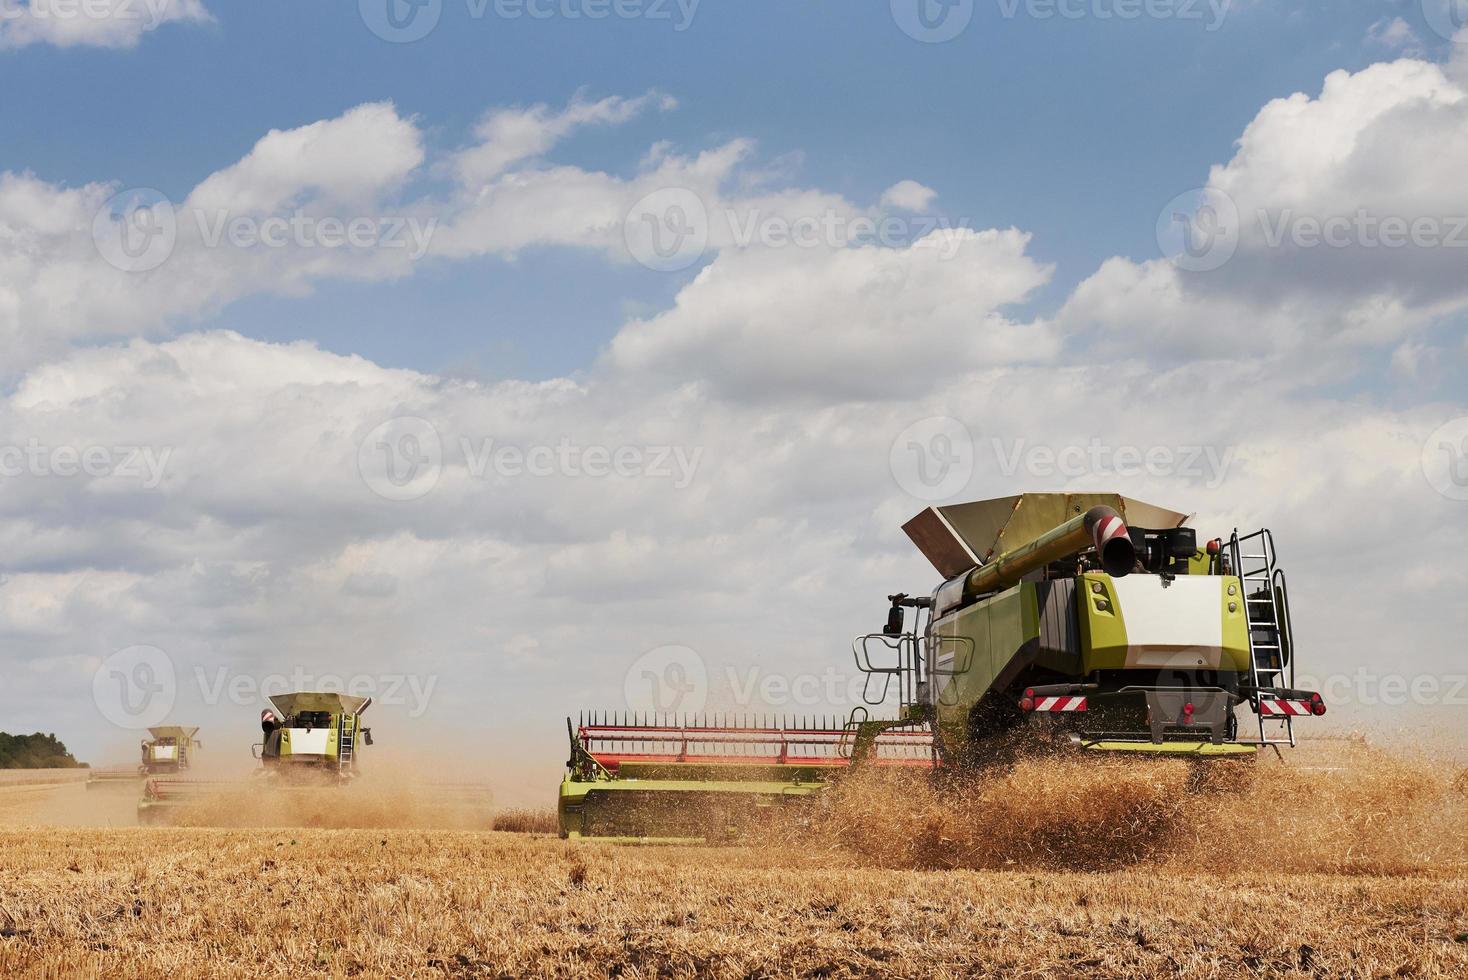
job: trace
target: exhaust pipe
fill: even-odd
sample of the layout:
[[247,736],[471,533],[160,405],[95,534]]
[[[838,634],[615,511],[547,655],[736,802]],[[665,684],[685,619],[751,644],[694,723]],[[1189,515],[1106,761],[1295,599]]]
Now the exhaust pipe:
[[968,573],[963,588],[965,600],[1010,587],[1032,572],[1068,555],[1094,548],[1103,571],[1114,577],[1126,576],[1133,569],[1136,559],[1135,550],[1124,521],[1112,507],[1096,506],[1033,540]]

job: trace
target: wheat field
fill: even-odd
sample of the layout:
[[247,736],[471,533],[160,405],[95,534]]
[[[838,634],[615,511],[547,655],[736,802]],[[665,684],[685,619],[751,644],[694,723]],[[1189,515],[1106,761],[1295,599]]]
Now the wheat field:
[[[1468,977],[1468,775],[1454,765],[1361,752],[1327,766],[1266,767],[1210,787],[1169,766],[1020,766],[989,783],[956,793],[880,778],[849,780],[808,818],[748,847],[628,847],[484,830],[364,826],[147,828],[6,826],[0,833],[0,976],[464,977],[1234,976]],[[1256,805],[1277,796],[1279,807],[1261,816]]]

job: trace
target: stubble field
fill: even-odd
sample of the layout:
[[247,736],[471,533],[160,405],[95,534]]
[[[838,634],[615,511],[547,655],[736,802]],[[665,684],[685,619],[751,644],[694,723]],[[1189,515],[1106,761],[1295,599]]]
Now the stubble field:
[[[1352,750],[1321,764],[1265,765],[1229,785],[1199,786],[1185,767],[1028,764],[957,795],[881,779],[848,781],[809,822],[742,848],[622,847],[488,831],[366,826],[126,828],[8,826],[0,833],[0,975],[11,976],[792,976],[1468,976],[1468,780],[1460,766]],[[0,822],[25,823],[14,810]]]

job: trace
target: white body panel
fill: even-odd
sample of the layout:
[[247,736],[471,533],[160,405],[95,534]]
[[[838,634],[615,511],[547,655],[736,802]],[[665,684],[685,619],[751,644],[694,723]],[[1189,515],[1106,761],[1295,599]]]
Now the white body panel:
[[177,757],[177,747],[170,745],[155,745],[150,748],[151,759],[156,762],[167,761],[174,761]]
[[299,728],[286,729],[289,733],[289,742],[292,755],[325,755],[328,750],[329,741],[335,734],[334,730],[326,728],[307,729]]
[[1223,649],[1223,578],[1218,576],[1179,576],[1169,580],[1157,575],[1137,574],[1113,579],[1111,584],[1117,596],[1127,635],[1128,647],[1126,666],[1132,668],[1218,669]]

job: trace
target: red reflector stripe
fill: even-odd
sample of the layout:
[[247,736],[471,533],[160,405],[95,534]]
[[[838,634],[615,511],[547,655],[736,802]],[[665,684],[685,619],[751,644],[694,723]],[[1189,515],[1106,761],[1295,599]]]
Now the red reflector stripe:
[[1259,714],[1266,716],[1308,716],[1312,714],[1311,707],[1309,701],[1289,700],[1261,700]]
[[1087,710],[1087,701],[1086,697],[1064,696],[1057,697],[1043,697],[1036,700],[1034,711],[1042,711],[1063,712],[1082,711]]

